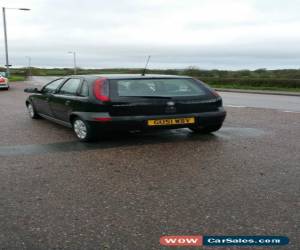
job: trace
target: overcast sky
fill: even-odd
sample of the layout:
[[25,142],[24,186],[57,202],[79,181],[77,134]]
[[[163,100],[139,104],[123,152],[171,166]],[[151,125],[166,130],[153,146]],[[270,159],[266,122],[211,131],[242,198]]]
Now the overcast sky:
[[[15,66],[22,66],[27,65],[26,56],[32,56],[32,66],[65,67],[72,67],[72,56],[66,52],[71,51],[77,51],[78,66],[83,67],[101,68],[116,67],[143,67],[147,55],[151,55],[150,68],[183,68],[194,66],[204,69],[244,69],[267,68],[300,68],[300,0],[148,0],[105,0],[0,0],[0,6],[11,7],[30,7],[32,11],[6,10],[10,63]],[[0,65],[4,66],[4,50],[3,25],[1,17],[0,50]]]

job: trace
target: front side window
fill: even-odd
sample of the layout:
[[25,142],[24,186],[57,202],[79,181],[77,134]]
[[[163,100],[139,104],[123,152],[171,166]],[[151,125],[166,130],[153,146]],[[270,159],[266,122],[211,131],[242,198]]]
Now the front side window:
[[77,93],[77,91],[80,85],[81,81],[82,80],[74,78],[72,79],[67,80],[61,88],[58,93],[60,94],[69,95],[76,95]]
[[183,78],[181,79],[135,79],[121,80],[117,80],[118,95],[121,96],[164,96],[168,97],[193,96],[205,95],[206,93],[203,87],[192,79]]
[[54,93],[56,90],[65,79],[58,79],[54,81],[45,86],[42,91],[44,93]]

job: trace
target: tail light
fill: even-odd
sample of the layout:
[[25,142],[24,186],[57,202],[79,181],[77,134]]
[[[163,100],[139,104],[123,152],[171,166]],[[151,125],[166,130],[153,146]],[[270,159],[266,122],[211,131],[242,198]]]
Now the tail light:
[[212,94],[216,97],[220,97],[220,95],[218,93],[215,89],[211,89]]
[[206,87],[215,97],[219,98],[220,96],[215,89],[211,88],[210,86],[203,82],[195,78],[192,79],[201,85],[205,85],[203,86]]
[[96,99],[103,102],[107,102],[110,101],[109,94],[109,86],[106,78],[100,78],[95,81],[93,87],[93,93]]
[[0,78],[0,83],[5,83],[5,79],[4,78]]
[[223,106],[223,102],[221,97],[216,90],[211,88],[212,89],[210,89],[213,96],[215,96],[217,101],[216,102],[217,107],[222,107]]

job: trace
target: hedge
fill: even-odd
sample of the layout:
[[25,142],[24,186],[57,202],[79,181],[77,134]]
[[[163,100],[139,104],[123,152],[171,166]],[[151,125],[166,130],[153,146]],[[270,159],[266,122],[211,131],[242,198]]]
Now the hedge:
[[254,87],[274,87],[295,88],[300,88],[300,79],[276,79],[252,78],[223,78],[203,77],[195,77],[202,81],[208,83],[206,84],[225,85],[223,86],[229,85],[233,85],[233,84],[249,86]]

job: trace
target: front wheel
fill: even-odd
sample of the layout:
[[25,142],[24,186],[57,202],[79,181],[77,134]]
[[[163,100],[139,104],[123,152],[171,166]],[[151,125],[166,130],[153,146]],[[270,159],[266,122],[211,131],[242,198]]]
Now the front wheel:
[[28,103],[27,106],[28,113],[30,117],[30,118],[35,119],[39,118],[39,116],[35,110],[34,106],[30,103]]
[[75,118],[73,121],[73,129],[75,134],[80,141],[92,141],[94,138],[94,134],[92,129],[88,123],[80,118]]
[[215,132],[219,130],[222,126],[222,124],[218,124],[216,125],[211,125],[204,127],[197,126],[193,127],[189,127],[189,129],[193,131],[195,133],[201,133],[205,134]]

